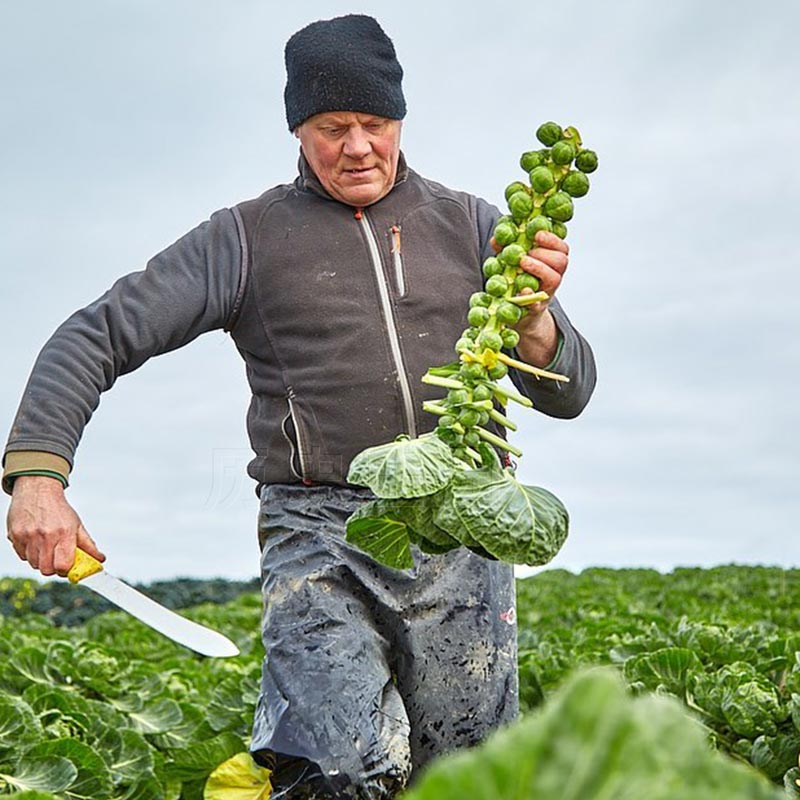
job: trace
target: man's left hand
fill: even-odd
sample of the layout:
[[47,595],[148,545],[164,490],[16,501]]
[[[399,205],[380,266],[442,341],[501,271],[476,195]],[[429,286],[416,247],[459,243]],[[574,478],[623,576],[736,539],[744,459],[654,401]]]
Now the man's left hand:
[[[513,327],[521,335],[517,351],[522,360],[536,366],[544,366],[550,363],[555,355],[558,343],[558,335],[556,325],[548,308],[550,299],[526,306],[527,314]],[[540,291],[545,291],[552,300],[562,281],[568,265],[569,246],[565,241],[551,232],[541,231],[536,234],[534,247],[520,261],[520,268],[536,277],[540,284]],[[492,241],[493,246],[497,251],[502,250]],[[523,294],[530,294],[533,290],[523,290]]]

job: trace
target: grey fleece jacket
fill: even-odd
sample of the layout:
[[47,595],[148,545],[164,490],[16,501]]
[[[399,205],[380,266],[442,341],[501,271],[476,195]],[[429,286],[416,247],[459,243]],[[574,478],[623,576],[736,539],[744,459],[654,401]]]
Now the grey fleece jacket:
[[[482,287],[480,264],[491,251],[489,239],[499,211],[485,201],[426,180],[408,168],[402,156],[392,192],[361,214],[329,197],[301,155],[299,175],[294,184],[280,185],[254,200],[221,210],[153,258],[144,270],[121,278],[103,296],[65,320],[42,349],[24,392],[5,450],[6,479],[26,470],[26,455],[45,452],[72,464],[81,435],[105,390],[153,356],[179,348],[208,330],[223,329],[230,333],[245,362],[253,396],[247,424],[256,457],[247,470],[258,484],[308,482],[344,484],[348,462],[361,448],[386,441],[414,426],[417,434],[433,428],[436,419],[419,411],[421,401],[442,393],[418,383],[428,366],[453,360],[452,346],[463,326],[468,294]],[[512,382],[546,415],[565,418],[576,416],[586,405],[595,385],[595,367],[591,349],[555,299],[551,306],[563,343],[551,369],[570,376],[570,384],[557,384],[512,371]],[[305,302],[322,291],[327,300],[324,313]]]

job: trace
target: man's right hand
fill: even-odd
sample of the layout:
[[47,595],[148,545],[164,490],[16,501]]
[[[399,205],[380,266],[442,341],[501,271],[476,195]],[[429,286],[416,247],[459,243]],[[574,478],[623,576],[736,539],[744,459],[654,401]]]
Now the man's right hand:
[[21,475],[14,480],[11,504],[7,516],[7,526],[8,538],[19,557],[46,576],[55,574],[66,576],[73,563],[77,545],[98,560],[104,561],[105,557],[98,549],[76,513],[66,500],[62,484],[57,479],[44,476]]

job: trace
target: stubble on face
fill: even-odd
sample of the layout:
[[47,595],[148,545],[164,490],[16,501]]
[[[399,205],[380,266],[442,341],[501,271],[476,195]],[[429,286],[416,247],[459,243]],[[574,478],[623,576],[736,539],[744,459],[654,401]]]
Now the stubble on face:
[[307,161],[327,192],[335,199],[352,206],[361,207],[373,204],[389,193],[395,182],[400,149],[401,121],[358,112],[326,112],[309,117],[295,131]]

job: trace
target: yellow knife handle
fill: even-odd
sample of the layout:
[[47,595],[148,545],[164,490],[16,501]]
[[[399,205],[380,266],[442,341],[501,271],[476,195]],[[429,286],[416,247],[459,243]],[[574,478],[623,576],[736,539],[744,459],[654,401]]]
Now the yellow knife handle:
[[103,571],[102,563],[81,549],[76,547],[75,558],[73,564],[68,573],[67,577],[71,583],[76,584],[81,580],[91,575]]

